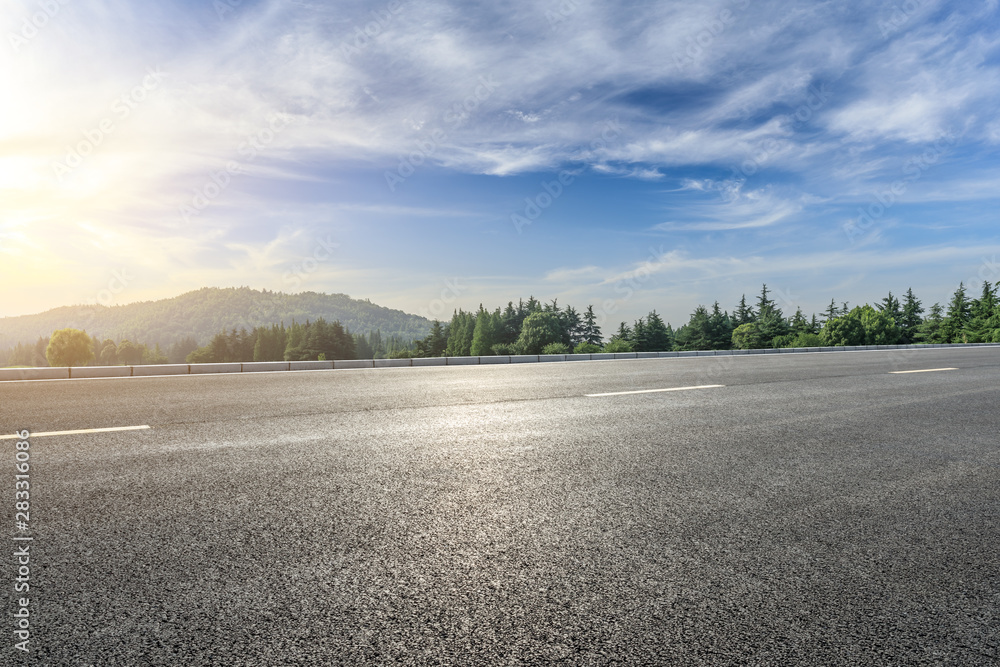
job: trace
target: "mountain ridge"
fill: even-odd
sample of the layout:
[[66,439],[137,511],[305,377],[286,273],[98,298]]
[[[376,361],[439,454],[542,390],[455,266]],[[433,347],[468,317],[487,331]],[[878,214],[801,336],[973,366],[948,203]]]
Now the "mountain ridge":
[[62,306],[35,314],[0,318],[0,350],[21,343],[33,343],[40,337],[48,337],[54,330],[69,327],[83,329],[93,336],[118,340],[125,339],[166,346],[190,336],[203,345],[219,332],[297,321],[315,320],[321,317],[329,321],[337,320],[353,333],[366,333],[371,330],[380,330],[383,336],[418,338],[429,333],[431,322],[425,318],[377,305],[368,300],[354,299],[343,293],[329,294],[309,291],[292,294],[240,287],[205,287],[168,298],[113,306],[93,305]]

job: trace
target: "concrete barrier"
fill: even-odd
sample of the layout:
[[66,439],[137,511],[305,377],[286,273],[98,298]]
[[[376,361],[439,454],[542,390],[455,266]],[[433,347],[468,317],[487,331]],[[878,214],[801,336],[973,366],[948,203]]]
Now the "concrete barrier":
[[289,371],[289,362],[247,362],[242,364],[242,372],[264,372],[285,371]]
[[15,381],[20,380],[59,379],[69,379],[69,369],[62,367],[51,368],[47,367],[37,368],[0,369],[0,381],[7,380]]
[[189,374],[189,364],[164,364],[162,365],[138,366],[132,366],[132,376],[150,376],[173,375],[180,375]]
[[238,373],[242,371],[242,363],[207,363],[203,364],[190,364],[190,374],[206,374],[229,373]]
[[976,343],[972,344],[944,344],[819,347],[745,350],[724,350],[628,353],[607,353],[559,355],[529,355],[468,357],[361,360],[227,363],[217,364],[166,364],[162,365],[58,368],[16,368],[0,369],[0,381],[19,381],[23,380],[170,375],[309,370],[387,368],[419,366],[498,364],[598,360],[693,357],[762,354],[877,350],[989,347],[1000,348],[998,343]]
[[334,367],[334,361],[330,360],[326,360],[322,361],[295,361],[289,362],[290,370],[332,370]]
[[368,359],[366,360],[334,360],[333,365],[333,369],[359,369],[374,368],[374,360]]
[[128,366],[87,366],[83,367],[75,367],[69,369],[69,378],[75,378],[121,377],[128,377],[132,375],[132,367]]
[[431,357],[427,358],[415,358],[411,359],[413,367],[446,366],[446,358],[442,357]]
[[496,355],[490,356],[484,356],[480,357],[480,364],[484,365],[501,364],[510,364],[510,356],[504,355],[500,356]]
[[412,359],[407,358],[405,359],[377,359],[373,360],[373,368],[389,368],[410,367],[414,364]]
[[479,365],[480,361],[478,356],[470,356],[466,357],[446,357],[446,365],[452,366],[453,365],[458,366]]

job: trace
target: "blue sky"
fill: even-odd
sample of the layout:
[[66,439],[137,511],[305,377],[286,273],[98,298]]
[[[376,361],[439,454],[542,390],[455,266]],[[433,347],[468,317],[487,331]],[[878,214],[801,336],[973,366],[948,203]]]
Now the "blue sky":
[[393,1],[324,3],[233,0],[160,3],[2,0],[0,49],[0,316],[30,313],[72,303],[118,304],[172,296],[207,285],[336,292],[444,320],[455,307],[497,306],[529,294],[582,308],[592,303],[608,329],[656,309],[676,326],[697,306],[718,299],[727,310],[768,282],[784,311],[820,312],[832,298],[857,304],[912,287],[926,305],[945,300],[960,282],[1000,281],[998,215],[1000,192],[1000,17],[996,2],[767,2],[763,1],[594,3],[581,0],[504,3]]

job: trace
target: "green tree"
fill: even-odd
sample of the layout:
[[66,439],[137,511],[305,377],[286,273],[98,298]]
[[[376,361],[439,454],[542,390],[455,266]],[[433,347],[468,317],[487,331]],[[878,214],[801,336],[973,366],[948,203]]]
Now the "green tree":
[[571,353],[571,348],[563,342],[554,342],[546,345],[541,349],[541,354],[550,355],[563,355]]
[[66,328],[54,331],[45,350],[45,356],[50,367],[72,367],[85,365],[94,358],[91,338],[84,331],[71,328]]
[[886,309],[877,310],[866,304],[860,311],[860,318],[865,332],[864,345],[896,345],[900,338],[900,331],[895,321],[889,314]]
[[713,349],[712,329],[709,314],[704,305],[698,305],[692,314],[688,323],[681,327],[675,334],[675,348],[685,351],[692,350],[706,350]]
[[757,322],[748,322],[735,328],[731,337],[733,347],[737,349],[764,349],[764,342]]
[[711,349],[722,350],[726,350],[732,348],[732,336],[734,329],[733,322],[727,312],[721,311],[717,300],[713,306],[708,322],[709,334]]
[[925,344],[939,344],[947,341],[943,327],[944,323],[944,309],[938,302],[931,306],[928,316],[924,320],[916,329],[914,333],[914,341]]
[[634,351],[649,351],[649,339],[647,326],[644,319],[641,318],[633,324],[630,340]]
[[861,320],[860,307],[855,310],[827,321],[821,333],[821,338],[826,346],[859,346],[865,344],[865,327]]
[[646,327],[647,351],[668,351],[672,349],[673,345],[673,339],[671,333],[662,319],[654,309],[647,315]]
[[573,351],[576,354],[593,354],[601,352],[601,346],[585,341],[576,346]]
[[550,343],[562,342],[562,327],[558,315],[553,312],[533,312],[525,318],[516,346],[519,354],[539,354],[544,347]]
[[472,356],[488,356],[492,354],[491,350],[494,345],[500,342],[497,337],[497,326],[499,322],[500,315],[499,310],[495,313],[491,313],[487,311],[480,304],[480,309],[476,316],[473,337],[470,348],[470,352]]
[[913,293],[912,288],[908,288],[903,304],[900,318],[897,322],[901,331],[901,343],[908,344],[914,342],[918,328],[922,322],[922,315],[924,311],[920,301]]
[[826,310],[823,314],[823,325],[839,316],[839,311],[833,298],[830,303]]
[[971,304],[968,300],[964,283],[960,284],[949,304],[947,314],[942,325],[942,332],[946,343],[964,342],[964,330],[971,318]]
[[143,350],[142,346],[133,343],[127,339],[123,339],[117,346],[117,357],[120,363],[127,365],[137,365],[141,362]]
[[582,328],[582,332],[583,341],[596,346],[600,346],[602,342],[602,334],[600,326],[598,326],[592,305],[589,304],[583,316]]
[[117,353],[117,346],[112,340],[106,340],[103,345],[100,353],[98,357],[98,361],[101,365],[108,366],[113,366],[119,364]]
[[876,304],[877,308],[898,324],[902,321],[902,314],[901,305],[898,299],[895,298],[891,291],[887,295],[880,303]]
[[741,296],[741,300],[736,309],[732,318],[732,324],[734,329],[744,324],[747,324],[756,320],[756,315],[752,307],[747,306],[745,294]]

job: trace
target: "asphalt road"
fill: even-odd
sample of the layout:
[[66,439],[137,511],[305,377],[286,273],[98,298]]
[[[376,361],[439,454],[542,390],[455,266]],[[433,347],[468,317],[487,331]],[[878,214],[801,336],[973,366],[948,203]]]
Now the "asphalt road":
[[[31,637],[28,665],[282,665],[286,664],[543,665],[779,665],[1000,664],[1000,348],[981,348],[487,366],[0,383],[0,425],[4,434],[147,425],[149,430],[35,437],[31,441]],[[14,609],[15,558],[1,558],[8,624]],[[0,660],[25,663],[8,630]],[[703,385],[725,386],[681,391],[587,396]],[[14,440],[2,440],[0,454],[14,469]],[[7,472],[0,494],[13,498],[14,478]],[[897,375],[895,370],[956,369]]]

